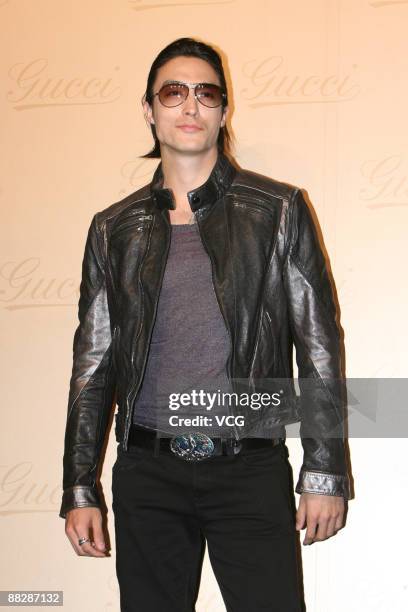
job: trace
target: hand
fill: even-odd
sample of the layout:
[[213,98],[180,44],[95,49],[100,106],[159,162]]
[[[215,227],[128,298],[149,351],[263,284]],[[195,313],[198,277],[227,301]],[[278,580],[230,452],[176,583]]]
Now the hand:
[[303,545],[311,544],[315,542],[324,540],[334,535],[343,525],[345,503],[343,497],[310,493],[301,493],[299,505],[296,516],[296,530],[304,529],[306,520],[307,530],[303,541]]
[[[84,556],[105,557],[107,553],[102,528],[102,517],[100,509],[96,507],[82,507],[80,508],[74,508],[68,511],[66,515],[65,532],[69,539],[76,553],[80,556]],[[79,546],[78,540],[83,536],[91,540]]]

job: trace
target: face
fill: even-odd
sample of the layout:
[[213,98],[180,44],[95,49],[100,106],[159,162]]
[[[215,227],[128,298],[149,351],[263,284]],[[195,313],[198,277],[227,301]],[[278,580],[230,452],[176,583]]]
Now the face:
[[[158,97],[154,96],[151,107],[147,102],[142,103],[147,123],[155,125],[157,137],[160,143],[162,156],[173,151],[195,154],[217,147],[217,141],[220,128],[224,126],[228,111],[227,106],[223,112],[222,107],[210,108],[205,106],[195,99],[194,90],[190,89],[187,99],[177,106],[169,107],[163,106]],[[157,93],[166,80],[175,80],[194,84],[204,82],[220,85],[219,77],[215,71],[209,63],[201,59],[193,57],[180,56],[170,60],[159,69],[153,87],[153,93]],[[185,125],[196,126],[201,129],[195,130],[182,129]]]

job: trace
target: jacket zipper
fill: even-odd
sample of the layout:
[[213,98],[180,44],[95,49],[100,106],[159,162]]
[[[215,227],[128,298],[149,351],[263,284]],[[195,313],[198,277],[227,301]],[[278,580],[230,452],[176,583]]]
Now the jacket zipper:
[[[231,368],[232,342],[231,334],[228,323],[223,313],[221,306],[220,299],[215,287],[213,269],[213,261],[204,241],[203,240],[198,221],[197,213],[194,212],[201,241],[205,250],[209,257],[211,264],[211,272],[213,289],[229,336],[230,344],[230,353],[227,361],[226,370],[227,376],[231,383],[233,392],[234,392],[234,385],[232,381]],[[139,382],[135,389],[132,389],[129,393],[127,399],[127,417],[124,435],[124,450],[127,450],[127,445],[130,423],[131,414],[133,414],[133,404],[135,398],[141,385],[147,361],[148,349],[145,354],[141,375],[139,377]],[[155,303],[153,321],[149,335],[148,344],[149,345],[156,316],[160,291],[162,283],[170,245],[171,233],[171,224],[169,224],[170,232],[163,266],[161,271],[160,284],[157,298]],[[239,436],[235,422],[233,428],[234,436],[236,440],[239,440]],[[236,416],[231,413],[229,409],[230,416]]]
[[148,215],[138,216],[136,218],[135,214],[134,216],[130,217],[123,221],[118,227],[113,229],[113,236],[121,232],[130,228],[134,228],[136,230],[142,230],[145,226],[145,221],[148,221],[152,219],[152,215]]
[[[196,220],[199,233],[203,246],[210,260],[211,264],[211,272],[213,289],[218,303],[219,309],[221,313],[224,320],[225,326],[228,332],[230,343],[230,351],[227,362],[226,366],[226,370],[227,376],[230,382],[232,387],[232,391],[235,392],[234,385],[232,381],[232,376],[231,374],[232,370],[231,366],[232,344],[232,338],[229,326],[222,309],[220,299],[215,286],[214,280],[213,265],[213,261],[211,257],[210,253],[202,237],[199,221],[199,217],[196,210],[194,213]],[[233,429],[235,440],[239,440],[239,435],[237,429],[237,427],[234,422]],[[232,412],[229,409],[229,414],[232,416],[236,416],[230,413]]]
[[[141,374],[139,377],[139,381],[136,387],[131,389],[127,397],[127,410],[123,446],[124,450],[127,450],[129,431],[133,417],[133,403],[141,385],[146,367],[149,350],[146,349]],[[148,340],[148,347],[150,346],[150,342],[153,331],[154,324],[157,312],[159,297],[166,265],[170,246],[172,227],[168,222],[169,230],[169,237],[163,266],[161,272],[160,281],[154,308],[153,321],[152,323]],[[134,353],[133,352],[131,361],[133,378],[132,381],[132,387],[134,383],[134,368],[133,357]],[[143,326],[143,321],[141,323]]]
[[245,209],[249,212],[260,212],[269,215],[272,213],[271,209],[264,205],[257,199],[253,196],[233,193],[234,206],[236,207]]

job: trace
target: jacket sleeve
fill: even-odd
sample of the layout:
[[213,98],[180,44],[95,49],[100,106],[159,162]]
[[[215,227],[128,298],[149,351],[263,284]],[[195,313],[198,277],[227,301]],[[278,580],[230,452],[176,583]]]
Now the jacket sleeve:
[[105,436],[115,391],[115,377],[112,365],[111,344],[111,327],[107,299],[104,262],[100,245],[101,238],[98,232],[98,212],[93,218],[88,232],[82,266],[82,276],[78,309],[79,324],[75,332],[73,342],[73,362],[69,393],[64,445],[63,466],[63,495],[59,516],[64,519],[68,510],[78,507],[91,506],[101,507],[96,484],[96,477],[101,451]]
[[349,499],[350,491],[345,455],[344,423],[345,419],[344,388],[341,371],[340,333],[336,318],[336,308],[323,254],[320,247],[315,226],[308,207],[300,190],[296,188],[292,195],[289,208],[288,247],[283,276],[288,302],[290,324],[296,351],[296,361],[298,369],[300,396],[300,435],[304,453],[303,462],[295,489],[297,493],[308,492],[339,496]]

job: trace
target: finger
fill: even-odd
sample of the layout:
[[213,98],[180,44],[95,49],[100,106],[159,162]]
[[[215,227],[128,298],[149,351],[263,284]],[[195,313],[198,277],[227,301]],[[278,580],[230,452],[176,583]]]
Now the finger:
[[296,530],[300,530],[304,528],[306,516],[306,505],[302,499],[301,500],[296,515]]
[[81,530],[81,535],[79,536],[77,531],[71,526],[72,527],[66,529],[66,534],[71,544],[77,555],[82,556],[83,556],[83,545],[79,545],[79,537],[89,537],[86,533],[85,535],[83,528]]
[[99,518],[97,519],[95,518],[92,523],[92,527],[93,539],[95,547],[100,551],[104,553],[106,552],[106,546],[102,528],[102,522]]
[[344,512],[340,512],[336,519],[335,526],[336,531],[340,530],[343,526],[344,522]]
[[326,539],[327,539],[327,534],[329,518],[328,516],[320,515],[318,521],[318,528],[316,532],[316,534],[314,538],[314,541],[322,541]]
[[78,546],[80,547],[78,548],[82,549],[82,556],[104,557],[105,557],[105,553],[102,552],[96,549],[93,541],[90,541]]
[[[79,529],[74,526],[67,528],[67,534],[70,541],[74,549],[78,556],[105,556],[104,553],[96,550],[92,545],[90,533],[89,528],[82,525]],[[79,543],[79,539],[84,537],[90,540],[80,545]]]
[[[73,523],[67,515],[66,522],[65,531],[70,543],[77,555],[81,555],[82,553],[81,548],[78,542],[78,535],[76,530],[73,525]],[[87,535],[85,536],[82,533],[83,537],[88,537]]]
[[315,536],[315,534],[317,526],[317,520],[314,516],[313,518],[309,516],[307,518],[307,528],[305,536],[303,543],[304,545],[308,545],[312,543]]
[[336,517],[332,517],[328,522],[327,529],[327,537],[332,537],[336,532]]
[[[76,542],[79,556],[88,556],[101,557],[106,555],[95,548],[93,541],[91,537],[90,531],[88,529],[88,535],[83,535],[85,534],[80,535],[78,531],[76,534]],[[89,541],[82,543],[84,544],[79,544],[79,539],[83,537],[89,538]]]

